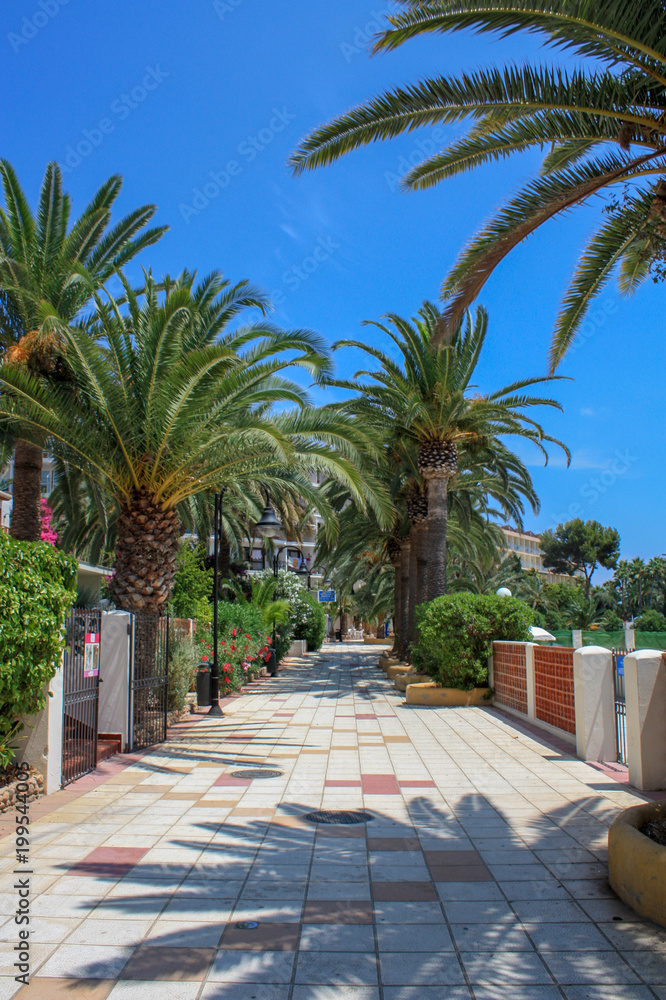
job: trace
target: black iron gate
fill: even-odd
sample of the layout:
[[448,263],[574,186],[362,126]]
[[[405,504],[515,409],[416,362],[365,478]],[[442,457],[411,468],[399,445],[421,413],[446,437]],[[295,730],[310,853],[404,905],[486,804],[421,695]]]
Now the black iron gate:
[[62,750],[62,784],[65,785],[96,768],[97,747],[101,621],[101,610],[76,610],[66,620],[66,646],[63,665],[63,727]]
[[626,710],[624,675],[624,656],[630,651],[613,649],[612,651],[616,733],[617,761],[625,765],[627,764]]
[[132,615],[131,634],[131,665],[129,719],[129,748],[135,751],[166,740],[168,693],[169,617],[147,612],[139,612]]

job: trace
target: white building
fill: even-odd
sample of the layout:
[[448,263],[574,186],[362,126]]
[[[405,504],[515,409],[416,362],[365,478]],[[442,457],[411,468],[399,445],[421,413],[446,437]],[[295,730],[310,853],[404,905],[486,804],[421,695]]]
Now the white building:
[[501,529],[505,538],[508,552],[518,555],[523,570],[536,570],[547,583],[562,583],[571,584],[573,578],[567,574],[560,574],[554,573],[543,566],[543,555],[540,545],[540,535],[529,531],[521,531],[506,524]]

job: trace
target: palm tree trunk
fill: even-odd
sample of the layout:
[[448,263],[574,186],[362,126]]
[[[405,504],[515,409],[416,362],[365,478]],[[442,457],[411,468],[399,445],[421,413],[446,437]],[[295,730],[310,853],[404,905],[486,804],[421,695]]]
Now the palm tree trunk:
[[408,625],[406,645],[410,650],[416,640],[416,625],[415,610],[417,601],[419,538],[420,530],[418,525],[412,524],[410,532],[410,555],[409,578],[409,592]]
[[155,503],[145,490],[133,494],[123,507],[119,516],[115,563],[115,574],[109,588],[119,609],[133,612],[138,611],[158,612],[170,596],[176,571],[181,525],[175,509],[164,510],[161,505]]
[[418,530],[417,585],[415,601],[417,606],[428,601],[428,572],[429,550],[427,521],[419,523]]
[[399,627],[401,619],[402,591],[401,588],[401,560],[399,559],[393,562],[394,568],[394,597],[393,620],[394,641],[392,651],[399,654],[400,635],[400,631]]
[[428,551],[429,549],[427,591],[429,600],[445,594],[447,590],[447,526],[448,480],[446,476],[429,477],[428,488]]
[[409,612],[410,608],[409,593],[410,568],[411,564],[410,551],[410,542],[408,537],[401,545],[401,595],[402,597],[401,604],[399,654],[404,657],[407,653],[409,630]]
[[13,538],[25,541],[39,541],[41,536],[42,513],[41,508],[41,480],[43,457],[43,448],[18,438],[15,445],[12,507],[11,515],[10,533]]

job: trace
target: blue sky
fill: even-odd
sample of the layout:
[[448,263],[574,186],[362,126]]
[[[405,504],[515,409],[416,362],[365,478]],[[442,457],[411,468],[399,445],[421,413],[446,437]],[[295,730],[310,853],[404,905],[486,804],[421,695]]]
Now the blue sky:
[[[376,336],[359,323],[391,311],[410,316],[425,298],[437,299],[441,282],[464,242],[505,197],[537,168],[538,158],[530,155],[453,180],[427,193],[404,195],[395,184],[407,163],[455,135],[451,129],[426,130],[352,154],[332,167],[294,180],[285,161],[305,131],[383,89],[437,73],[455,73],[493,62],[541,56],[534,40],[516,38],[504,43],[464,35],[416,40],[396,52],[369,59],[368,41],[389,6],[357,0],[300,4],[270,0],[139,0],[131,5],[102,0],[22,0],[2,8],[0,38],[3,93],[1,155],[12,161],[33,203],[47,160],[60,160],[76,211],[112,172],[126,178],[118,210],[156,202],[158,220],[172,229],[141,261],[159,273],[220,268],[232,279],[249,278],[273,295],[279,325],[314,328],[330,339]],[[545,470],[536,454],[526,453],[542,503],[540,515],[526,517],[526,527],[539,531],[575,515],[619,528],[623,557],[650,556],[666,549],[662,527],[665,489],[663,287],[649,284],[627,302],[609,285],[594,310],[587,336],[559,369],[574,380],[555,385],[565,413],[544,412],[546,430],[566,441],[574,456],[568,471],[557,453]],[[511,255],[488,283],[480,300],[490,311],[490,334],[479,372],[480,387],[490,389],[545,370],[547,351],[558,302],[583,241],[599,219],[599,204],[550,225]],[[340,374],[351,375],[361,359],[350,351],[336,355]]]

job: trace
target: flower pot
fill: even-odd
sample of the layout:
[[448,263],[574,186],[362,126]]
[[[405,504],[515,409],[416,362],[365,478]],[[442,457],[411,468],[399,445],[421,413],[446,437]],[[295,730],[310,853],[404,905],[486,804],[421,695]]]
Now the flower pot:
[[406,704],[440,707],[465,707],[489,704],[491,688],[475,688],[470,691],[464,691],[453,688],[445,688],[432,681],[422,683],[408,684],[406,688]]
[[649,820],[666,820],[666,802],[661,801],[628,808],[619,814],[609,828],[608,847],[609,880],[612,888],[623,901],[640,915],[666,927],[666,848],[642,833],[639,828]]

